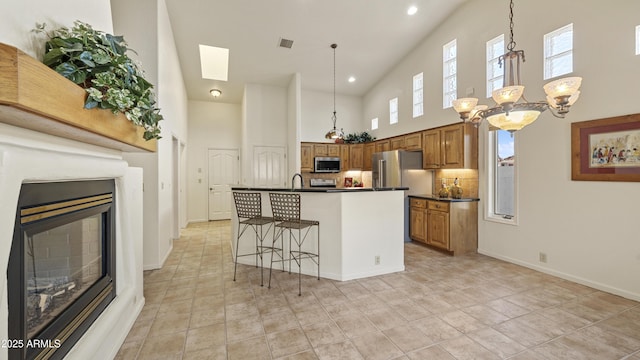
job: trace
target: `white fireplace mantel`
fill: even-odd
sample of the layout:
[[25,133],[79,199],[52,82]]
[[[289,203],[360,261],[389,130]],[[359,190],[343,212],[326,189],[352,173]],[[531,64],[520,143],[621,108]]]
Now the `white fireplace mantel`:
[[[115,179],[116,228],[115,232],[116,252],[116,296],[67,355],[67,359],[113,359],[144,305],[143,286],[143,214],[142,169],[130,167],[123,158],[123,152],[155,152],[157,144],[156,140],[146,141],[142,138],[143,129],[130,123],[123,115],[114,116],[109,110],[83,109],[86,91],[15,47],[0,43],[0,268],[6,273],[13,235],[19,193],[22,183],[108,179]],[[8,339],[8,291],[6,277],[0,277],[0,339]],[[0,347],[0,360],[8,358],[7,349]]]
[[[144,305],[142,268],[142,169],[129,167],[119,152],[0,123],[0,218],[0,267],[6,272],[13,235],[17,204],[20,188],[23,183],[79,180],[116,179],[116,297],[93,324],[66,357],[70,359],[110,359],[114,357]],[[8,339],[7,277],[0,277],[0,338]],[[0,359],[7,359],[7,349],[0,349]]]

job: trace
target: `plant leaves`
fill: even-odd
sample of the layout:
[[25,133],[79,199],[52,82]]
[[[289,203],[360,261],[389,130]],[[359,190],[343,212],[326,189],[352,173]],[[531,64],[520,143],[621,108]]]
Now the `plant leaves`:
[[84,64],[90,67],[95,67],[95,63],[91,60],[93,59],[92,54],[88,51],[84,51],[80,54],[79,58]]
[[84,105],[85,109],[92,109],[97,107],[99,103],[98,102],[94,100],[90,100],[90,98],[87,98],[87,100]]
[[60,48],[54,48],[49,51],[45,53],[43,59],[43,63],[48,66],[50,66],[60,62],[64,54]]

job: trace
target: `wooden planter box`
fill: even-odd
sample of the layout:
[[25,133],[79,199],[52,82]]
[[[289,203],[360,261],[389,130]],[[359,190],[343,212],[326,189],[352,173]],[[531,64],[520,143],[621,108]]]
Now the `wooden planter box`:
[[114,115],[110,110],[98,109],[84,110],[86,94],[85,90],[59,74],[42,63],[14,47],[0,43],[0,122],[48,134],[125,152],[156,152],[158,142],[154,139],[146,142],[143,137],[144,130],[130,122],[123,114]]

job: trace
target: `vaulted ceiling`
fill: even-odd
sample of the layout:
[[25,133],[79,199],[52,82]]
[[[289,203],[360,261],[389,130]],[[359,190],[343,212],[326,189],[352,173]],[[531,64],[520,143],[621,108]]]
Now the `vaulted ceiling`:
[[[245,84],[251,83],[286,87],[294,73],[301,73],[302,89],[326,92],[333,92],[333,51],[329,45],[336,42],[336,91],[340,94],[362,96],[448,16],[467,0],[166,0],[189,100],[213,101],[209,90],[217,87],[223,94],[215,101],[240,104]],[[228,81],[202,79],[198,44],[229,48],[229,68]],[[290,49],[279,47],[281,38],[294,41]],[[415,15],[407,15],[407,9],[413,5],[419,9]],[[350,75],[357,79],[352,84],[347,81]]]

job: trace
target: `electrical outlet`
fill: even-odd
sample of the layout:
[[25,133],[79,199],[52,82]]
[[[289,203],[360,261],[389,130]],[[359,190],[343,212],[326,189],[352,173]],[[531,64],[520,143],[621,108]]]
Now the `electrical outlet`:
[[375,257],[375,265],[380,265],[380,257],[381,256],[377,255]]
[[539,255],[539,261],[543,263],[547,263],[547,255],[546,253],[540,252]]

